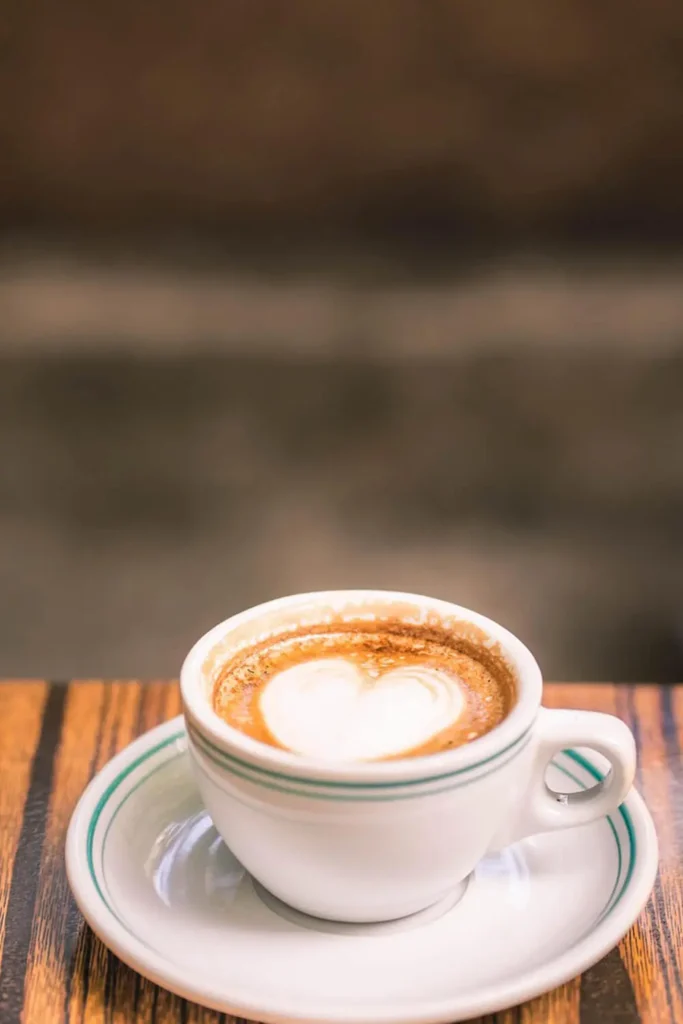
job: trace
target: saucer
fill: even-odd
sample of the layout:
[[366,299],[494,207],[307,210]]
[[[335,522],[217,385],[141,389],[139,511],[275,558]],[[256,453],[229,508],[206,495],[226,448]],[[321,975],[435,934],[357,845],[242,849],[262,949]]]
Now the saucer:
[[[451,1022],[502,1009],[536,996],[576,976],[604,956],[632,925],[650,894],[657,868],[657,843],[653,823],[639,795],[633,790],[617,813],[592,825],[530,838],[480,862],[467,884],[440,904],[398,922],[353,926],[320,921],[290,909],[254,883],[218,836],[200,800],[192,775],[183,722],[179,717],[147,733],[114,758],[89,785],[72,816],[67,839],[66,858],[70,884],[83,915],[102,941],[132,968],[180,996],[239,1017],[268,1022],[372,1022],[376,1024],[430,1024]],[[548,770],[548,785],[561,793],[587,789],[602,777],[604,762],[596,753],[570,750],[558,755]]]

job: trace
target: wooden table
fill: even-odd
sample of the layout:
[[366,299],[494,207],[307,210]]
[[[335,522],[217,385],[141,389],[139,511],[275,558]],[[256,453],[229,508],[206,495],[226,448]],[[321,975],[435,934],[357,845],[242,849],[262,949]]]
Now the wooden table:
[[[165,681],[153,683],[84,681],[68,685],[37,682],[0,682],[0,1024],[52,1024],[56,1022],[179,1022],[211,1024],[228,1018],[188,1003],[146,981],[113,957],[85,926],[71,898],[65,875],[63,849],[66,829],[74,805],[90,777],[138,734],[180,712],[177,685]],[[660,873],[653,898],[622,944],[585,975],[524,1006],[486,1018],[486,1024],[683,1024],[683,870],[683,809],[681,747],[683,732],[683,687],[565,684],[546,687],[546,705],[599,709],[619,715],[636,733],[640,754],[638,786],[655,819],[661,847]]]

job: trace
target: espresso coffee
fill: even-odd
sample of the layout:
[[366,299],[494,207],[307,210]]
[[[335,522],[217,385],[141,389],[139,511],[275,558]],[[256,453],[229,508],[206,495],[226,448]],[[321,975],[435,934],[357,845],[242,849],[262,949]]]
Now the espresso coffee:
[[368,617],[324,622],[284,630],[244,646],[213,665],[213,708],[226,723],[252,738],[299,755],[338,762],[356,762],[426,755],[442,752],[474,740],[499,724],[511,710],[516,698],[515,676],[505,660],[476,628],[462,622],[459,629],[436,618],[419,623]]

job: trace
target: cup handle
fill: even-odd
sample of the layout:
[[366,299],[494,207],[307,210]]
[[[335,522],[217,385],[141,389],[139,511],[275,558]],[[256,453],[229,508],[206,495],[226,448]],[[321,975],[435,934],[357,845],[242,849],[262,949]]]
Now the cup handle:
[[[636,747],[633,735],[625,723],[612,715],[588,711],[560,710],[541,708],[536,723],[536,747],[529,788],[523,795],[524,809],[506,836],[496,836],[495,850],[530,835],[584,825],[615,811],[625,798],[634,781],[636,762]],[[604,779],[587,790],[576,793],[564,793],[551,790],[546,781],[546,771],[554,756],[565,748],[587,747],[604,756],[610,762],[610,769]]]

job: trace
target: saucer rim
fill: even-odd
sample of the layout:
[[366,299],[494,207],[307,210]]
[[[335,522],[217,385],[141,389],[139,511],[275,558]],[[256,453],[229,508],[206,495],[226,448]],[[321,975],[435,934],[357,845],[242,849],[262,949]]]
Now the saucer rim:
[[617,945],[638,917],[651,893],[658,869],[658,846],[653,821],[640,795],[633,788],[622,805],[629,812],[637,851],[632,870],[617,901],[594,925],[588,933],[560,955],[516,978],[463,996],[424,1001],[422,1008],[406,1011],[399,1002],[368,1006],[360,1001],[357,1012],[346,1005],[335,1012],[328,1007],[304,1006],[298,997],[285,1006],[281,999],[274,1006],[267,998],[252,1000],[241,998],[228,1004],[220,991],[210,984],[178,978],[178,967],[127,928],[106,901],[88,861],[88,838],[94,813],[103,796],[115,785],[123,770],[153,754],[155,749],[181,740],[185,732],[182,714],[144,734],[111,759],[86,787],[71,817],[66,840],[66,864],[68,881],[77,904],[88,924],[110,950],[132,969],[179,996],[208,1007],[240,1017],[275,1024],[290,1021],[348,1024],[349,1019],[372,1024],[435,1024],[493,1012],[531,999],[579,975]]

